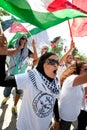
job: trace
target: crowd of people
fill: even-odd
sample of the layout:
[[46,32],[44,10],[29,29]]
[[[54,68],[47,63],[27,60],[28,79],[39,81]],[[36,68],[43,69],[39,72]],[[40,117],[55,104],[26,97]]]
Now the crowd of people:
[[[36,44],[34,39],[32,40],[32,44],[34,52],[31,52],[27,47],[27,38],[24,34],[20,39],[19,38],[16,45],[15,43],[14,49],[9,49],[7,45],[7,41],[6,37],[2,34],[0,37],[0,85],[1,87],[5,87],[4,94],[5,98],[2,102],[1,104],[2,108],[9,98],[12,89],[15,88],[16,90],[16,95],[14,101],[14,105],[12,108],[16,107],[19,98],[21,93],[23,93],[22,101],[16,125],[17,130],[36,130],[34,129],[41,130],[70,130],[71,124],[75,121],[77,120],[78,122],[77,130],[86,130],[87,122],[87,63],[82,61],[80,61],[80,59],[73,58],[72,53],[75,47],[75,42],[71,41],[70,49],[60,58],[59,59],[58,55],[52,52],[48,52],[48,46],[44,46],[41,51],[41,55],[42,56],[38,57],[37,52],[35,45]],[[33,64],[32,68],[26,71],[25,71],[27,67],[27,63],[25,61],[26,57],[30,56],[33,60]],[[8,69],[8,75],[6,72],[6,61],[7,56],[11,57],[12,62],[10,62],[10,66]],[[17,115],[17,111],[12,109],[13,114]],[[6,91],[6,96],[5,94]]]

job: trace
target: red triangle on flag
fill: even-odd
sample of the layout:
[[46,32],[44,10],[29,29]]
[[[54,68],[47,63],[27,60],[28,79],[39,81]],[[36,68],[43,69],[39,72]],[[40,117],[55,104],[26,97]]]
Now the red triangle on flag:
[[13,22],[10,29],[10,33],[23,32],[28,32],[28,31],[23,25],[19,23]]

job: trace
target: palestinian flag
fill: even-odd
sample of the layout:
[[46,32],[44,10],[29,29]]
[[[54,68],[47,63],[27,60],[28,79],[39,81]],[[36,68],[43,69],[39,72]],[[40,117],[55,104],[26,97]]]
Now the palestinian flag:
[[60,37],[55,37],[51,42],[51,47],[54,48],[52,47],[56,46],[56,44],[60,41],[61,37],[59,36]]
[[7,20],[3,22],[1,22],[1,23],[3,31],[4,31],[10,27],[10,31],[9,29],[10,33],[23,32],[30,32],[20,23],[14,22],[11,20]]
[[28,23],[32,24],[40,28],[45,29],[46,29],[53,26],[63,22],[70,19],[74,18],[83,17],[87,17],[87,13],[86,13],[79,8],[78,8],[70,3],[68,0],[42,0],[44,1],[40,0],[6,0],[8,1],[4,0],[0,0],[0,7],[1,7],[10,13],[14,15]]
[[51,44],[48,51],[49,52],[53,51],[52,50],[56,45],[57,44],[58,44],[61,38],[60,36],[56,37],[51,41]]

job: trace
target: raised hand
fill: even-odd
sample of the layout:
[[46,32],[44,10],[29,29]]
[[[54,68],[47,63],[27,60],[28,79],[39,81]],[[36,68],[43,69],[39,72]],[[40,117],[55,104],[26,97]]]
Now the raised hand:
[[37,44],[36,43],[35,39],[32,39],[32,45],[33,47]]
[[5,36],[3,35],[5,34],[1,34],[0,37],[0,55],[7,55],[7,48],[8,50],[7,44],[7,40]]
[[73,49],[75,48],[75,44],[73,40],[72,39],[70,48]]

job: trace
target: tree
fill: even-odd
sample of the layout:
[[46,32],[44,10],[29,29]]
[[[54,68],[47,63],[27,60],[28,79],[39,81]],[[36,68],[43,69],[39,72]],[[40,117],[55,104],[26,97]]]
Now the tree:
[[0,16],[0,21],[3,21],[1,17],[4,16],[10,16],[10,14],[1,8],[0,9],[0,14],[1,18]]
[[83,61],[87,62],[87,56],[86,55],[79,52],[77,48],[75,48],[72,53],[73,57],[78,56],[81,61]]

